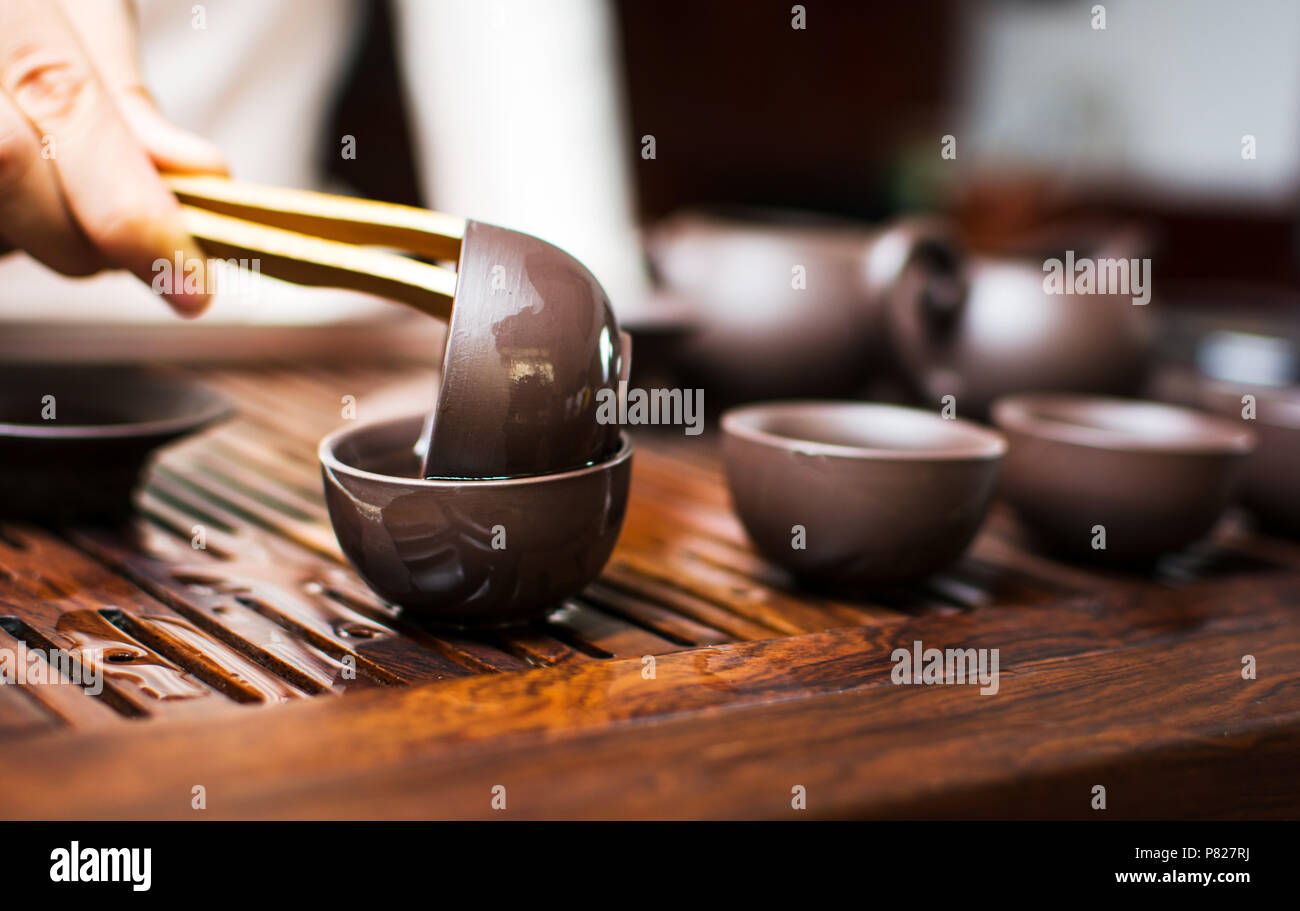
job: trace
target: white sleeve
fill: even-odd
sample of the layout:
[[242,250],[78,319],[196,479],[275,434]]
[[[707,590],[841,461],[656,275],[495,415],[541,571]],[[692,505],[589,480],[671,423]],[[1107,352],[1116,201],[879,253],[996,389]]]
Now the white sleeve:
[[410,107],[418,168],[426,203],[437,209],[534,234],[569,251],[590,268],[604,286],[621,317],[638,306],[647,283],[635,222],[629,166],[641,143],[627,131],[612,11],[600,0],[399,0],[395,4],[397,43]]

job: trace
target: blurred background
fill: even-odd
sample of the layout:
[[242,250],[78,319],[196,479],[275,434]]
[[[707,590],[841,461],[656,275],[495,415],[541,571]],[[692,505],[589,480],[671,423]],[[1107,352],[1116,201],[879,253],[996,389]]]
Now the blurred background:
[[[1288,0],[1115,0],[1102,4],[1061,0],[918,0],[905,4],[596,0],[372,0],[138,0],[146,76],[165,113],[220,144],[239,178],[423,205],[532,232],[571,250],[597,274],[636,341],[639,380],[709,383],[721,402],[779,394],[917,393],[992,396],[1009,384],[1124,390],[1193,368],[1226,378],[1296,383],[1300,312],[1300,6]],[[145,287],[120,274],[72,282],[14,255],[0,262],[0,355],[41,359],[157,354],[195,359],[312,353],[436,358],[439,327],[386,303],[263,280],[257,293],[219,301],[200,322],[180,324]],[[1106,320],[1037,294],[1044,258],[1065,249],[1150,258],[1152,304]],[[1008,364],[1021,373],[981,383]]]

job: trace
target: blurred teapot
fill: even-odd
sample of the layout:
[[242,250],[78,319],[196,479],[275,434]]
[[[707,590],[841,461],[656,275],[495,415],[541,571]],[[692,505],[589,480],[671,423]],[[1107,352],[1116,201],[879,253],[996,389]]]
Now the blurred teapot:
[[706,387],[717,400],[734,402],[776,397],[850,395],[884,365],[882,303],[907,266],[922,272],[934,258],[918,254],[927,239],[924,230],[902,233],[846,220],[786,210],[732,209],[678,213],[649,228],[645,242],[652,267],[666,291],[690,308],[694,328],[676,346],[675,365],[685,381]]
[[[1119,293],[1075,293],[1072,266],[1091,260],[1094,270],[1092,289],[1097,288],[1095,270],[1109,261],[1129,260],[1125,274],[1135,266],[1144,270],[1145,294],[1151,289],[1145,241],[1133,230],[1055,232],[1015,255],[985,256],[963,251],[952,228],[934,220],[900,222],[892,230],[899,234],[898,247],[913,251],[891,288],[883,308],[886,331],[898,366],[917,394],[930,403],[952,394],[961,413],[983,417],[994,399],[1008,393],[1026,391],[1063,391],[1119,395],[1135,393],[1142,381],[1152,337],[1151,321],[1131,279]],[[1044,282],[1055,272],[1061,281],[1060,290]],[[920,247],[911,237],[927,239]]]

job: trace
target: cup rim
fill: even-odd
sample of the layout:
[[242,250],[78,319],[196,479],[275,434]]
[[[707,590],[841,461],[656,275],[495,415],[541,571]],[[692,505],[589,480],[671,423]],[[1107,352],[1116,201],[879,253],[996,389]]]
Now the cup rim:
[[503,487],[518,486],[569,479],[600,472],[614,467],[630,458],[633,451],[632,441],[626,431],[620,430],[618,449],[609,458],[563,471],[501,478],[457,478],[435,479],[391,476],[365,470],[346,464],[335,455],[336,446],[351,436],[386,425],[414,422],[422,426],[426,416],[423,412],[391,416],[336,429],[325,436],[318,445],[318,459],[325,469],[358,479],[417,488],[442,489],[468,486],[483,487]]
[[[1149,400],[1051,393],[1030,393],[1002,397],[994,402],[991,412],[995,424],[1001,429],[1068,444],[1106,451],[1170,454],[1249,454],[1255,447],[1255,435],[1248,429],[1236,426],[1224,418],[1198,410]],[[1183,424],[1166,434],[1142,434],[1129,429],[1066,419],[1060,411],[1081,408],[1100,408],[1115,412],[1161,414]]]
[[[48,441],[88,442],[118,440],[141,440],[181,435],[200,430],[233,416],[236,407],[224,394],[192,378],[173,371],[147,368],[136,365],[78,365],[73,369],[98,383],[87,387],[87,395],[103,397],[125,385],[154,392],[166,389],[183,392],[194,398],[190,410],[156,417],[117,420],[101,423],[77,423],[61,422],[35,423],[0,421],[0,439],[23,440],[35,442]],[[45,365],[13,364],[0,368],[0,375],[26,371],[33,375],[53,370]]]
[[1280,385],[1276,386],[1209,379],[1203,388],[1202,403],[1222,418],[1227,412],[1218,406],[1232,399],[1240,406],[1240,395],[1251,394],[1256,397],[1257,410],[1255,420],[1257,424],[1289,430],[1300,430],[1300,385]]
[[[1000,432],[963,419],[946,419],[927,410],[883,403],[834,400],[817,400],[806,399],[763,402],[730,409],[722,415],[721,424],[723,433],[763,445],[806,455],[827,456],[858,460],[889,461],[931,461],[938,462],[1000,459],[1007,451],[1007,442]],[[889,448],[833,443],[781,434],[754,425],[761,418],[788,415],[806,415],[820,413],[827,414],[858,412],[903,414],[913,419],[942,423],[945,428],[957,430],[968,439],[965,443],[933,448]]]

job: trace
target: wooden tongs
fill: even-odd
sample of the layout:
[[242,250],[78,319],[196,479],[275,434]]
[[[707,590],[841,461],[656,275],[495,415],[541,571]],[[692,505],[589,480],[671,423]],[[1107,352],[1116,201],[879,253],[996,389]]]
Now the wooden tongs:
[[298,284],[346,288],[397,300],[444,321],[449,321],[458,278],[455,270],[388,251],[398,250],[435,261],[459,261],[467,224],[466,219],[413,207],[242,182],[221,177],[168,175],[165,180],[182,204],[186,227],[212,257],[224,259],[256,258],[262,273]]
[[[597,279],[581,262],[552,244],[519,231],[411,207],[242,183],[218,177],[168,176],[166,180],[181,202],[187,227],[209,255],[227,260],[256,259],[262,273],[299,284],[348,288],[400,301],[449,324],[434,424],[429,424],[423,477],[498,478],[569,470],[617,449],[619,425],[597,419],[601,391],[616,392],[630,365],[630,346]],[[390,251],[399,249],[435,262],[426,262]],[[434,263],[455,261],[455,271]]]

